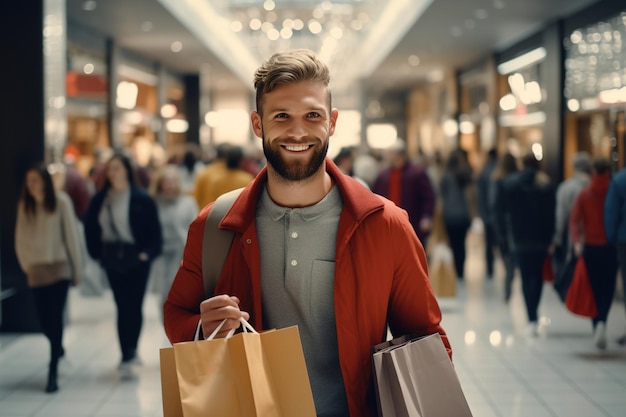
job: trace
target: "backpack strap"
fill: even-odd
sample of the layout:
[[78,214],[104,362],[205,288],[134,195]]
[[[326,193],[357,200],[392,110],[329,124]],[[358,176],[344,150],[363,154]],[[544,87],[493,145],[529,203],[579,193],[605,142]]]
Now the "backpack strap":
[[202,247],[202,272],[205,296],[208,298],[213,296],[215,288],[219,279],[224,262],[230,250],[234,234],[232,231],[219,228],[219,224],[224,216],[228,211],[243,189],[242,187],[224,194],[217,198],[212,207],[206,219]]

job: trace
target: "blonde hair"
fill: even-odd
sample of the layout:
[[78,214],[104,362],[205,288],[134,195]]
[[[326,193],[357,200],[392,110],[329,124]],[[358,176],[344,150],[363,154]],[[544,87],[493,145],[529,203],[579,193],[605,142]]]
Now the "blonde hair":
[[167,178],[171,178],[175,180],[178,187],[178,194],[180,195],[182,192],[182,183],[180,174],[177,166],[173,164],[168,164],[161,167],[157,172],[152,182],[151,183],[149,192],[153,197],[157,197],[161,194],[162,190],[162,184],[163,180]]
[[316,54],[307,49],[299,49],[286,52],[281,52],[274,54],[261,65],[256,71],[254,77],[254,85],[256,92],[256,107],[258,113],[262,114],[262,101],[264,93],[269,93],[278,87],[287,84],[303,81],[321,81],[326,87],[328,95],[328,100],[329,108],[331,107],[330,76],[329,70],[326,64],[319,59]]

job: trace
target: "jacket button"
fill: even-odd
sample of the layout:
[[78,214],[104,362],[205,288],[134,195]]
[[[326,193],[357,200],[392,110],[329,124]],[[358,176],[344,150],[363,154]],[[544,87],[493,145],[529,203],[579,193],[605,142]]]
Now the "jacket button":
[[247,239],[246,242],[247,244],[251,244],[252,242],[252,240],[251,239]]

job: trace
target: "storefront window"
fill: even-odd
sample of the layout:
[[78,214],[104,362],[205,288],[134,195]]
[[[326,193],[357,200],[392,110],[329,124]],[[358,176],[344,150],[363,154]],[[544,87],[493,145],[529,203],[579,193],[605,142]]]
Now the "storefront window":
[[623,167],[624,142],[623,125],[623,115],[626,108],[626,45],[626,12],[610,18],[572,31],[564,38],[565,58],[565,81],[564,94],[566,101],[566,144],[570,142],[568,151],[584,150],[590,152],[592,156],[600,156],[610,158]]
[[544,128],[546,117],[545,107],[546,95],[541,79],[542,67],[546,52],[543,46],[526,52],[508,61],[500,63],[497,67],[498,73],[498,86],[499,136],[505,150],[519,157],[529,151],[534,153],[538,160],[543,160]]
[[81,174],[87,176],[90,168],[94,165],[97,149],[108,147],[107,110],[108,84],[106,62],[103,49],[85,46],[69,40],[67,48],[67,66],[66,81],[68,136],[64,156],[66,161],[72,161]]

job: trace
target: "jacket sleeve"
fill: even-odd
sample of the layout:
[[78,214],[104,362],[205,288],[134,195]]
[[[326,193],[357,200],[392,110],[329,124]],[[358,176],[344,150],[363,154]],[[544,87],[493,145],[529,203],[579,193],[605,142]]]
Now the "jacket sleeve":
[[82,280],[84,272],[84,266],[83,251],[81,247],[81,241],[79,235],[80,232],[76,215],[70,198],[64,193],[59,193],[59,207],[63,230],[63,238],[69,260],[72,267],[72,281],[74,285],[78,285]]
[[[163,243],[161,225],[158,214],[158,210],[156,204],[151,196],[146,192],[142,190],[136,189],[141,206],[139,211],[135,212],[136,215],[139,214],[140,218],[133,216],[131,218],[131,227],[136,243],[141,242],[139,249],[146,252],[152,261],[161,254]],[[143,226],[135,234],[134,226],[139,222]]]
[[174,343],[192,340],[200,318],[200,303],[205,299],[202,272],[202,246],[205,224],[211,204],[203,209],[195,220],[190,225],[182,261],[163,307],[164,323],[165,331],[170,342]]
[[579,242],[583,239],[582,230],[583,213],[582,204],[582,199],[583,193],[579,193],[579,194],[574,203],[572,210],[570,214],[569,225],[569,231],[571,239],[574,244]]
[[102,232],[98,218],[104,199],[104,192],[102,191],[93,196],[91,200],[86,214],[84,218],[84,231],[87,248],[89,255],[95,260],[99,260],[101,255],[102,240]]
[[24,210],[24,206],[21,200],[18,204],[16,219],[15,234],[15,239],[14,243],[16,256],[20,266],[23,272],[26,272],[28,268],[28,254],[23,242],[25,238],[24,234],[24,230],[26,219],[26,215]]
[[394,275],[389,306],[389,316],[388,320],[390,329],[395,338],[403,334],[414,333],[425,335],[436,333],[440,334],[449,356],[452,357],[452,350],[445,331],[441,325],[442,314],[429,281],[427,262],[424,250],[419,240],[415,234],[408,220],[397,226],[402,229],[392,233],[405,234],[405,239],[393,239],[400,244],[394,246],[393,250],[394,264]]
[[557,246],[562,244],[562,238],[564,233],[568,228],[567,204],[566,203],[566,190],[562,184],[558,188],[556,194],[555,222],[555,231],[552,242]]
[[625,204],[619,193],[618,186],[615,180],[611,181],[606,197],[604,209],[604,227],[607,240],[612,243],[617,243],[617,237],[618,227],[622,219],[620,218],[621,208]]

